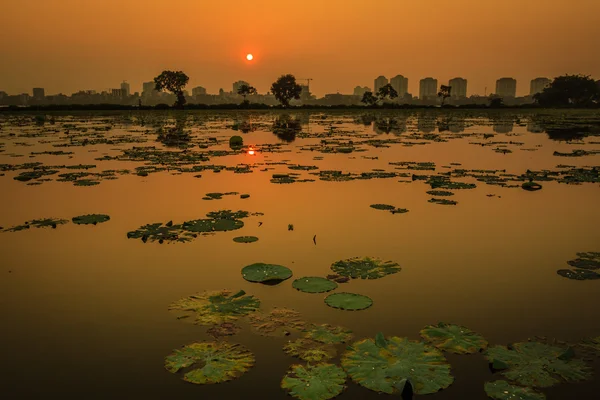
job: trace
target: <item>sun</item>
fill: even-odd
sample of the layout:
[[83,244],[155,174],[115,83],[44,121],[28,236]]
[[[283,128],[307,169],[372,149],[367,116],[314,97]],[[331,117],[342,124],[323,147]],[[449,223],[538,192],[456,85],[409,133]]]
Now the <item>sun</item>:
[[254,59],[252,58],[254,58],[252,54],[247,54],[246,57],[247,60],[250,61]]

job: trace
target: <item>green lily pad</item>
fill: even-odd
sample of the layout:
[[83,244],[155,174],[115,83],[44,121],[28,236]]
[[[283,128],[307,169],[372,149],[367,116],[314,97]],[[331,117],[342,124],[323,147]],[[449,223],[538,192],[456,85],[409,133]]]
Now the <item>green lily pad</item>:
[[258,237],[252,236],[239,236],[241,237],[237,237],[233,238],[233,241],[237,243],[251,243],[255,242],[259,240]]
[[351,330],[338,326],[334,326],[327,324],[312,324],[305,329],[304,337],[310,339],[323,343],[330,344],[336,344],[349,342],[354,336]]
[[510,380],[525,386],[538,387],[550,387],[562,381],[572,382],[584,380],[590,376],[590,370],[584,361],[572,357],[572,350],[535,342],[527,342],[523,343],[516,343],[510,347],[496,346],[487,349],[486,356],[495,369],[502,370],[502,374]]
[[231,291],[225,290],[219,291],[208,291],[201,294],[186,297],[175,302],[169,306],[169,310],[180,312],[187,316],[195,316],[194,323],[202,325],[211,325],[234,321],[240,317],[256,311],[260,305],[260,301],[252,295],[248,295],[242,290],[234,294]]
[[191,383],[200,384],[211,384],[229,381],[237,378],[241,376],[253,366],[255,361],[254,355],[248,350],[239,344],[230,344],[226,342],[197,342],[182,347],[165,358],[165,367],[169,372],[176,373],[183,369],[188,372],[183,373],[183,380]]
[[484,389],[489,398],[497,400],[545,400],[546,396],[542,393],[537,392],[530,388],[523,387],[512,385],[506,381],[502,380],[497,380],[499,381],[485,382]]
[[294,310],[283,308],[274,308],[269,314],[259,313],[252,314],[249,316],[250,324],[257,333],[264,336],[285,336],[289,335],[291,330],[303,330],[307,323],[301,319],[300,313]]
[[483,337],[467,328],[461,326],[450,324],[446,324],[441,322],[436,325],[429,325],[420,331],[421,336],[427,342],[439,349],[458,354],[472,354],[487,348],[488,343]]
[[328,292],[337,288],[338,287],[337,283],[321,277],[303,277],[295,280],[292,284],[293,287],[298,290],[307,293],[321,293]]
[[455,205],[459,203],[457,201],[445,199],[431,198],[428,202],[436,204],[445,205]]
[[331,269],[339,275],[347,276],[352,278],[371,279],[375,279],[399,272],[401,269],[397,263],[390,261],[383,261],[377,258],[363,257],[357,257],[339,261],[332,264]]
[[288,268],[280,265],[260,263],[256,263],[247,266],[242,269],[242,275],[246,281],[264,283],[266,282],[271,283],[280,282],[290,278],[292,275],[292,271]]
[[451,385],[454,379],[451,373],[450,366],[440,351],[421,342],[410,341],[406,338],[394,337],[385,338],[380,332],[375,339],[366,339],[356,342],[349,347],[342,357],[341,363],[343,368],[354,381],[360,385],[377,392],[391,394],[400,394],[406,383],[410,382],[416,394],[427,394],[434,393]]
[[89,215],[85,215],[74,217],[72,218],[72,222],[79,225],[80,224],[91,224],[95,225],[99,223],[103,223],[109,221],[110,219],[111,218],[107,215],[99,214],[87,214]]
[[433,196],[438,196],[442,197],[449,196],[453,196],[454,194],[453,192],[441,190],[429,190],[431,191],[427,191],[426,193]]
[[314,340],[304,338],[300,338],[286,343],[283,347],[284,352],[290,356],[297,357],[308,362],[322,362],[327,361],[335,357],[337,353],[336,349],[333,345],[321,343]]
[[339,293],[335,293],[330,295],[325,298],[325,302],[328,306],[344,310],[348,310],[353,311],[366,309],[370,307],[373,303],[372,299],[366,296],[352,293],[341,292]]
[[321,363],[316,365],[292,365],[287,373],[284,377],[281,383],[281,388],[287,391],[293,397],[300,400],[327,400],[335,397],[342,393],[345,388],[346,374],[340,367],[330,364]]
[[396,209],[396,207],[392,205],[384,204],[371,204],[370,207],[375,209],[382,210],[392,210]]

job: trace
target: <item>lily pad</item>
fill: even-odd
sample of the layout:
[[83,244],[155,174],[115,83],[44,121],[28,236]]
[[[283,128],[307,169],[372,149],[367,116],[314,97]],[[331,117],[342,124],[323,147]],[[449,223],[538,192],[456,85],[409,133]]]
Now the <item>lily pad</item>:
[[538,183],[534,182],[524,182],[521,187],[525,190],[530,191],[535,191],[540,190],[542,189],[542,185]]
[[72,218],[72,222],[79,225],[82,224],[91,224],[95,225],[99,223],[103,223],[109,221],[110,219],[111,218],[107,215],[101,214],[87,214],[89,215],[85,215],[74,217]]
[[290,356],[297,357],[308,362],[322,362],[330,360],[336,356],[337,352],[334,346],[330,344],[326,344],[309,339],[304,338],[300,338],[293,341],[286,343],[283,347],[284,352]]
[[559,275],[569,279],[578,280],[593,280],[600,279],[600,273],[595,271],[596,270],[600,269],[600,252],[579,252],[577,254],[578,258],[568,261],[567,264],[574,268],[573,270],[563,269],[556,271]]
[[338,287],[337,283],[327,279],[320,277],[303,277],[295,280],[292,284],[293,287],[298,290],[307,293],[321,293],[328,292],[337,288]]
[[584,380],[590,376],[590,368],[581,360],[573,358],[573,350],[536,342],[523,342],[508,347],[502,346],[495,346],[488,349],[486,355],[494,369],[503,371],[503,375],[510,380],[525,386],[538,387],[550,387],[562,381],[572,382]]
[[451,374],[450,366],[440,351],[421,342],[410,341],[406,338],[394,337],[385,338],[380,332],[375,339],[366,339],[356,342],[349,347],[342,357],[341,363],[343,368],[354,381],[360,385],[377,392],[391,394],[400,394],[404,389],[405,383],[410,382],[416,394],[427,394],[434,393],[451,385],[454,379]]
[[292,271],[288,268],[280,265],[260,263],[256,263],[244,267],[241,272],[245,280],[252,282],[267,283],[278,283],[290,278],[292,275]]
[[396,209],[396,207],[392,205],[384,204],[371,204],[370,207],[375,209],[382,210],[392,210]]
[[259,240],[258,237],[252,236],[239,236],[241,237],[237,237],[233,238],[233,241],[237,243],[251,243],[255,242]]
[[254,365],[255,359],[253,354],[241,345],[222,342],[197,342],[185,346],[181,349],[175,351],[165,358],[165,367],[169,372],[176,373],[181,370],[188,371],[183,374],[183,380],[191,383],[200,384],[211,384],[225,382],[238,378],[246,372]]
[[436,204],[447,205],[455,205],[459,203],[457,201],[445,199],[431,198],[428,202]]
[[57,229],[57,226],[62,225],[68,223],[68,221],[63,219],[47,218],[39,219],[28,221],[21,225],[11,227],[4,230],[7,232],[15,232],[31,228],[31,227],[38,228],[45,228],[49,227],[53,229]]
[[328,306],[344,310],[348,310],[353,311],[366,309],[370,307],[373,303],[372,299],[366,296],[352,293],[341,292],[339,293],[335,293],[330,295],[325,298],[325,302]]
[[285,336],[289,335],[291,330],[303,330],[307,323],[301,319],[300,313],[294,310],[283,308],[275,308],[268,314],[260,313],[256,313],[249,316],[250,323],[254,330],[261,335],[268,336]]
[[506,381],[502,380],[497,380],[499,381],[485,382],[484,389],[489,398],[497,400],[545,400],[546,396],[542,393],[540,393],[530,388],[523,387],[512,385]]
[[401,269],[397,263],[390,261],[383,261],[377,258],[363,257],[357,257],[339,261],[332,264],[331,269],[339,275],[347,276],[352,278],[371,279],[375,279],[399,272]]
[[454,194],[453,192],[441,190],[429,190],[431,191],[427,191],[426,193],[433,196],[438,196],[442,197],[449,196],[453,196]]
[[436,325],[429,325],[422,329],[420,333],[424,340],[439,349],[458,354],[472,354],[487,348],[488,343],[483,337],[467,328],[461,326],[450,324],[446,324],[441,322]]
[[301,400],[327,400],[335,397],[342,393],[345,388],[346,374],[340,367],[330,364],[321,363],[316,365],[292,365],[287,373],[284,377],[281,383],[281,388],[289,392],[292,397]]
[[169,306],[169,310],[181,312],[188,316],[195,316],[194,323],[202,325],[211,325],[234,321],[240,317],[256,311],[260,305],[260,301],[252,295],[248,295],[242,290],[234,294],[231,291],[225,290],[219,291],[207,291],[202,294],[186,297],[175,302]]
[[305,331],[304,337],[310,339],[323,343],[334,344],[345,343],[351,340],[353,337],[352,331],[340,326],[334,326],[327,324],[310,324]]

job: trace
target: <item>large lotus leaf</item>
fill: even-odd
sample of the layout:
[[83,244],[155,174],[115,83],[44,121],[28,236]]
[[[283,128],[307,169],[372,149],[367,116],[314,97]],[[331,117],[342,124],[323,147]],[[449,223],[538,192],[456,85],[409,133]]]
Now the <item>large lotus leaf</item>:
[[235,379],[241,376],[253,366],[255,359],[253,354],[241,345],[222,342],[198,342],[185,346],[181,349],[175,351],[165,359],[165,367],[169,372],[176,373],[182,369],[188,370],[183,375],[183,380],[197,384],[210,384],[223,382]]
[[344,310],[356,311],[357,310],[362,310],[370,307],[373,303],[372,299],[366,296],[352,293],[341,292],[339,293],[335,293],[330,295],[325,298],[325,302],[328,306]]
[[399,272],[401,269],[397,263],[390,261],[383,261],[377,258],[363,257],[357,257],[349,259],[338,261],[332,264],[331,269],[339,275],[348,276],[352,278],[373,279],[381,278],[381,277]]
[[305,365],[292,365],[290,369],[281,382],[282,389],[288,390],[290,395],[295,398],[301,400],[327,400],[336,397],[345,389],[346,373],[339,367],[334,364],[322,364],[303,366]]
[[292,272],[289,268],[280,265],[260,263],[256,263],[244,267],[241,272],[245,280],[252,282],[280,282],[292,277]]
[[384,204],[371,204],[370,207],[375,209],[382,210],[388,210],[386,211],[395,210],[396,208],[396,207],[392,205]]
[[328,292],[337,288],[338,287],[337,283],[321,277],[303,277],[295,280],[292,284],[293,287],[298,290],[307,293],[321,293]]
[[595,280],[600,279],[600,274],[594,271],[583,269],[577,269],[573,270],[565,269],[557,270],[557,274],[563,277],[574,280]]
[[169,310],[183,312],[185,316],[195,316],[194,323],[202,325],[210,325],[233,321],[258,309],[260,305],[260,301],[252,295],[248,295],[242,290],[234,294],[230,291],[226,290],[220,291],[209,291],[202,294],[194,295],[181,299],[173,303],[169,306]]
[[191,240],[191,238],[183,234],[182,225],[175,225],[169,222],[165,224],[159,223],[148,224],[141,227],[135,231],[127,232],[127,238],[140,239],[144,242],[151,241],[157,241],[162,244],[165,241],[169,241],[186,242]]
[[502,380],[497,380],[499,381],[486,382],[484,386],[484,390],[489,397],[496,400],[545,400],[546,396],[542,393],[537,392],[534,390],[529,388],[512,385],[506,381]]
[[103,223],[109,221],[110,219],[111,218],[107,215],[101,214],[87,214],[89,215],[85,215],[74,217],[72,219],[73,223],[78,224],[91,224],[95,225],[99,223]]
[[283,348],[284,352],[291,356],[296,357],[308,362],[321,362],[330,360],[336,356],[337,352],[333,345],[321,343],[310,339],[300,338],[286,343]]
[[186,221],[181,225],[184,230],[197,233],[212,232],[214,225],[215,221],[212,219],[200,219],[196,220]]
[[233,240],[234,242],[239,243],[251,243],[255,242],[259,240],[259,238],[254,236],[241,236],[237,237],[234,237]]
[[248,217],[249,213],[246,211],[239,210],[235,212],[234,212],[230,210],[223,210],[219,211],[216,211],[210,212],[206,214],[209,218],[217,220],[222,219],[228,219],[232,220],[236,219],[240,219]]
[[439,349],[458,354],[471,354],[487,348],[488,342],[480,335],[465,327],[451,324],[447,324],[440,322],[437,326],[429,325],[422,329],[420,333],[423,339]]
[[595,270],[600,269],[600,253],[594,252],[589,252],[587,253],[577,253],[578,258],[567,262],[571,266],[577,268],[591,270]]
[[311,324],[305,331],[304,337],[320,342],[330,344],[346,343],[352,339],[353,335],[351,331],[343,327],[326,324]]
[[214,222],[213,226],[213,230],[216,231],[228,231],[241,229],[244,225],[244,222],[240,220],[228,219],[216,219]]
[[342,366],[351,378],[357,383],[371,390],[391,394],[400,394],[406,381],[410,382],[416,394],[427,394],[434,393],[451,385],[454,379],[450,372],[450,366],[440,351],[421,342],[410,341],[406,338],[394,337],[384,338],[380,332],[375,339],[365,339],[352,344],[344,354],[341,361]]
[[257,313],[249,315],[250,323],[256,332],[265,336],[283,336],[289,334],[291,330],[302,330],[306,326],[306,322],[302,320],[299,312],[290,309],[282,308],[274,308],[269,314]]
[[495,346],[488,349],[485,355],[495,369],[503,370],[502,374],[510,380],[525,386],[540,387],[550,387],[562,380],[570,382],[584,380],[590,375],[589,368],[582,360],[572,358],[572,350],[535,342],[523,342],[508,347],[502,346]]

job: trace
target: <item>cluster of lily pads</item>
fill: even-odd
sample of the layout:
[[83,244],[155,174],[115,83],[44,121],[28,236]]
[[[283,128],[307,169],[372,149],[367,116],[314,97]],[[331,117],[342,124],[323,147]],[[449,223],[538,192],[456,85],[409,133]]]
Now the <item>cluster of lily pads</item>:
[[[41,219],[37,219],[25,222],[25,223],[4,229],[0,228],[0,232],[15,232],[33,228],[50,228],[55,229],[61,225],[67,224],[69,221],[65,219],[49,218],[45,218]],[[95,225],[109,221],[110,217],[104,214],[89,214],[73,217],[71,221],[75,224],[80,225]]]
[[595,280],[600,279],[600,261],[600,252],[579,252],[576,259],[571,260],[566,263],[572,268],[570,269],[563,269],[557,270],[557,274],[568,279],[579,280]]

